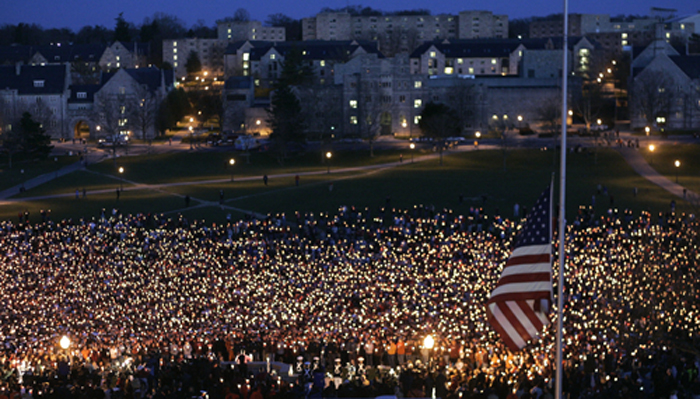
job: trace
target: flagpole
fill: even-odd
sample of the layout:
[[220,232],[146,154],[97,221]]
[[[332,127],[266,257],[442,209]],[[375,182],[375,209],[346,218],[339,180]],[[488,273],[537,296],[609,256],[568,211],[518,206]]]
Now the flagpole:
[[559,218],[558,239],[559,237],[559,264],[557,310],[556,359],[556,375],[555,379],[556,387],[555,399],[562,399],[563,371],[562,373],[563,361],[563,310],[564,304],[563,295],[565,263],[565,234],[566,230],[565,211],[566,175],[567,131],[567,94],[568,72],[567,63],[568,41],[568,0],[564,0],[563,24],[562,63],[562,90],[561,139],[560,152],[561,156],[560,165],[560,183]]

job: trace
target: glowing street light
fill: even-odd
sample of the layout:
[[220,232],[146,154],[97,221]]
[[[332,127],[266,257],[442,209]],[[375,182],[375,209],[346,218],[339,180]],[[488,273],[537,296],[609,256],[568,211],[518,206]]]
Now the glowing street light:
[[120,175],[120,191],[123,191],[123,178],[124,168],[119,166],[118,171]]
[[678,174],[679,168],[681,164],[679,160],[675,160],[674,164],[676,168],[676,183],[678,183]]
[[410,143],[409,148],[410,146],[411,152],[411,161],[413,164],[414,160],[414,157],[415,143]]
[[650,152],[650,165],[653,165],[653,154],[655,150],[655,146],[654,144],[650,144],[648,148]]
[[648,126],[646,126],[645,129],[646,136],[649,136],[650,134],[650,127]]
[[429,333],[424,339],[423,344],[423,348],[427,349],[428,351],[428,368],[429,372],[431,370],[432,354],[432,350],[434,346],[435,342],[433,337]]
[[71,343],[69,338],[65,335],[63,336],[62,336],[59,342],[60,347],[64,350],[66,350],[70,347]]
[[328,168],[326,172],[330,174],[330,161],[332,157],[332,153],[329,151],[325,153],[327,165]]
[[234,180],[234,171],[233,167],[235,164],[235,160],[236,159],[232,158],[229,160],[229,164],[231,168],[231,182],[235,181]]

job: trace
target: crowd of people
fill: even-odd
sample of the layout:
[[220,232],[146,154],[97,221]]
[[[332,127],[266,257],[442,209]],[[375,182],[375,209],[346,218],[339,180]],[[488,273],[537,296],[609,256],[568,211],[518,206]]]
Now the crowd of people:
[[[418,206],[407,210],[342,208],[335,214],[272,215],[265,220],[247,219],[218,225],[147,215],[123,216],[116,212],[89,220],[0,222],[0,398],[184,398],[199,397],[251,399],[318,397],[373,397],[387,394],[407,397],[535,399],[551,397],[554,387],[555,323],[543,330],[541,336],[521,352],[508,352],[487,322],[484,306],[511,249],[522,219],[488,215],[474,208],[464,215]],[[564,321],[564,389],[567,398],[691,398],[700,396],[700,304],[698,222],[692,215],[640,215],[612,210],[600,216],[583,207],[568,228]],[[423,342],[428,336],[436,342],[431,349]]]

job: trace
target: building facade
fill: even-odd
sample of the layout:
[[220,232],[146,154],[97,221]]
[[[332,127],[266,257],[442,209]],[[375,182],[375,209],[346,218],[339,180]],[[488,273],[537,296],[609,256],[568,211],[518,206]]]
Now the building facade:
[[265,26],[259,21],[230,21],[228,22],[221,22],[217,23],[217,38],[222,41],[227,41],[232,42],[250,40],[275,41],[286,41],[286,29],[283,27],[271,27]]
[[213,76],[224,76],[224,55],[228,42],[224,40],[214,39],[203,39],[193,38],[191,39],[176,39],[163,41],[163,62],[167,62],[171,65],[177,79],[187,76],[187,72],[186,65],[189,58],[192,54],[196,54],[201,63],[202,70]]

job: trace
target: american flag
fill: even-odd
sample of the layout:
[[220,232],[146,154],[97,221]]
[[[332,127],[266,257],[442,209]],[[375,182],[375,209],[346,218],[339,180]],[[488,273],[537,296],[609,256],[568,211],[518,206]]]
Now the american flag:
[[526,346],[549,321],[547,314],[552,297],[551,263],[552,239],[552,221],[551,217],[552,191],[550,186],[541,195],[528,215],[523,228],[516,238],[515,247],[503,270],[499,280],[489,299],[486,309],[489,322],[510,350],[517,351]]

